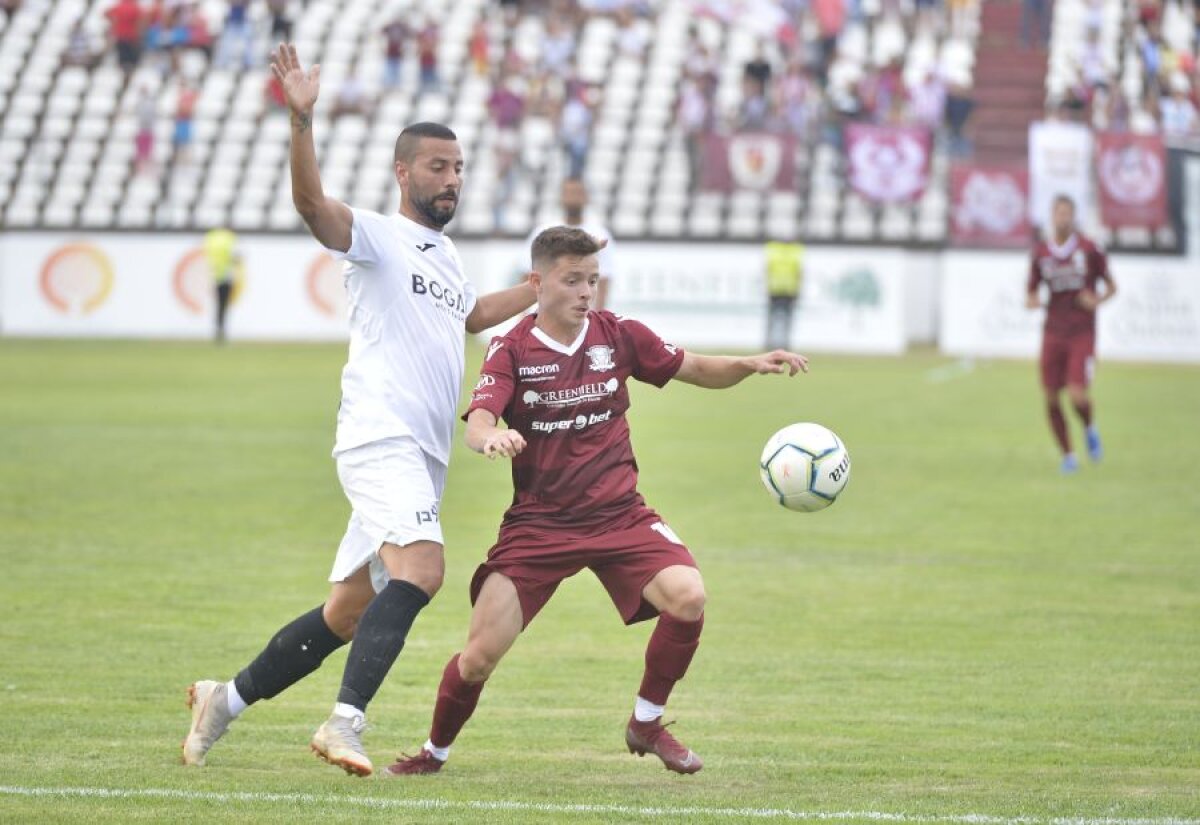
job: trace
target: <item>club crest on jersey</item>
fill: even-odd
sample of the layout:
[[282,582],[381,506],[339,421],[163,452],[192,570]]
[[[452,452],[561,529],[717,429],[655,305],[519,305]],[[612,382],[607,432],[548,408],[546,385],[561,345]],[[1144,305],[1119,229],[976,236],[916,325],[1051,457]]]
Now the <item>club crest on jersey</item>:
[[590,362],[588,367],[593,370],[602,372],[610,370],[614,368],[615,364],[612,358],[613,349],[606,345],[595,345],[585,350]]

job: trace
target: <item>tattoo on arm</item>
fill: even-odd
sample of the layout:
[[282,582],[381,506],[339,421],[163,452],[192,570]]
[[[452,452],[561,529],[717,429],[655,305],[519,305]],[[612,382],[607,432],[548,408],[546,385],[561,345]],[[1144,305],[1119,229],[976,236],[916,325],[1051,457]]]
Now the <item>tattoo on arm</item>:
[[308,131],[311,126],[311,116],[303,112],[293,113],[293,124],[301,134]]

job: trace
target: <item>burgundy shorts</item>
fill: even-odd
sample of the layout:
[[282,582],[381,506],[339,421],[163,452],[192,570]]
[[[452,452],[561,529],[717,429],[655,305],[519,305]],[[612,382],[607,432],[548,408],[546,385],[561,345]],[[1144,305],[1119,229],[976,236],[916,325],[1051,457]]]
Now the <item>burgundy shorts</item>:
[[1094,368],[1095,333],[1091,332],[1078,335],[1064,336],[1046,334],[1043,338],[1040,362],[1043,387],[1049,390],[1058,390],[1068,385],[1086,387],[1090,385]]
[[497,543],[489,550],[487,560],[477,568],[470,586],[471,603],[475,603],[486,579],[493,571],[507,576],[515,585],[521,605],[524,627],[528,625],[552,596],[560,582],[586,568],[592,569],[602,584],[627,625],[658,616],[658,610],[642,597],[642,591],[654,576],[667,567],[678,565],[696,568],[694,557],[652,509],[639,505],[614,521],[604,532],[594,535],[572,533],[544,524],[523,524],[502,528]]

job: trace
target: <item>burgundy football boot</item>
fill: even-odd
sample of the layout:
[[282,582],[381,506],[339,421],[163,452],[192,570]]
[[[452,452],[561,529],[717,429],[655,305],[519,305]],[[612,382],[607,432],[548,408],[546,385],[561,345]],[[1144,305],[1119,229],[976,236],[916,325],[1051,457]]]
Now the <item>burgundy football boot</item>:
[[698,772],[704,766],[701,758],[676,739],[659,720],[642,722],[631,716],[625,733],[626,743],[630,752],[642,756],[649,752],[659,757],[667,769],[682,774],[692,774]]
[[422,774],[431,774],[439,772],[445,762],[436,758],[429,750],[423,748],[419,754],[415,756],[402,755],[395,763],[385,768],[386,773],[391,776]]

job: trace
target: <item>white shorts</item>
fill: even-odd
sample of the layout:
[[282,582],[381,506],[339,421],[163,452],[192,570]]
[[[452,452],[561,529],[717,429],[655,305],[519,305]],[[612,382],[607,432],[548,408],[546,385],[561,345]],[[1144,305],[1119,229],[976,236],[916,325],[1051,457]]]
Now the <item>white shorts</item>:
[[395,437],[367,444],[339,453],[336,458],[339,479],[352,508],[347,530],[339,546],[329,581],[336,582],[344,581],[365,565],[369,564],[372,583],[377,592],[387,585],[389,577],[378,552],[384,543],[404,546],[417,541],[429,541],[444,544],[439,515],[440,501],[445,486],[446,466],[431,457],[410,437]]

